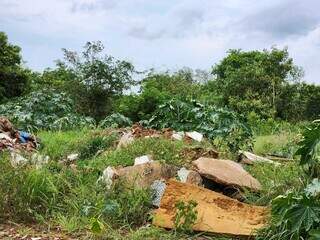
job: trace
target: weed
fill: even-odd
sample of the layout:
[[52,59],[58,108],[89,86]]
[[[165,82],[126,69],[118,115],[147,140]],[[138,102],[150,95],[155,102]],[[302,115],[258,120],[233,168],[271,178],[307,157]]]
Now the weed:
[[193,231],[192,228],[195,223],[197,219],[197,215],[198,213],[196,209],[195,209],[197,205],[197,202],[191,200],[186,203],[182,201],[178,201],[175,205],[176,211],[174,225],[175,225],[175,229],[178,231],[189,233]]

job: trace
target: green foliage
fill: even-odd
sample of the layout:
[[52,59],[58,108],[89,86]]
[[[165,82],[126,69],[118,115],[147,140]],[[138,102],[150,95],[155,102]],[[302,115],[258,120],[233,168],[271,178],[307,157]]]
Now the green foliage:
[[33,92],[26,96],[20,98],[15,101],[0,105],[0,115],[7,116],[18,128],[34,130],[43,129],[61,130],[75,128],[92,126],[94,123],[93,119],[79,115],[74,112],[74,105],[71,99],[67,95],[66,93],[58,93],[54,91],[44,90],[41,91]]
[[100,120],[99,126],[103,128],[107,128],[111,127],[114,128],[127,127],[132,125],[132,121],[128,118],[119,113],[113,113],[101,121]]
[[320,126],[319,122],[315,122],[313,126],[310,127],[312,128],[307,128],[303,134],[303,138],[300,142],[299,145],[300,147],[295,154],[300,156],[300,165],[307,166],[309,175],[313,177],[317,177],[320,176]]
[[29,84],[28,71],[22,68],[21,65],[22,60],[20,53],[21,49],[17,46],[9,43],[6,35],[4,32],[0,32],[0,103],[10,99],[16,97],[23,95],[29,89]]
[[175,228],[178,231],[187,232],[189,233],[193,231],[192,228],[195,223],[197,219],[197,215],[198,213],[196,209],[195,209],[198,204],[195,201],[191,200],[186,203],[182,201],[178,201],[175,205],[176,211],[174,222]]
[[217,108],[214,106],[201,104],[195,101],[184,102],[179,100],[170,100],[159,106],[157,110],[150,120],[146,122],[147,126],[159,129],[170,127],[178,131],[197,131],[203,133],[210,139],[222,138],[233,153],[240,148],[248,148],[251,144],[251,130],[249,127],[241,117],[235,113],[221,108]]
[[240,50],[230,50],[227,57],[213,67],[212,73],[216,76],[215,83],[216,91],[220,93],[223,97],[223,104],[225,104],[241,113],[247,113],[253,111],[262,117],[272,117],[277,112],[276,103],[282,84],[292,79],[299,79],[303,72],[293,64],[293,60],[290,58],[287,49],[280,50],[272,47],[271,51],[254,51],[244,52]]
[[123,91],[129,89],[132,85],[136,83],[132,78],[132,73],[134,73],[134,68],[131,63],[124,61],[117,60],[112,57],[107,55],[101,56],[104,47],[101,42],[89,42],[84,46],[84,50],[81,54],[63,49],[66,62],[65,63],[61,63],[65,70],[70,73],[73,78],[67,82],[67,90],[72,96],[77,104],[77,108],[80,113],[91,116],[97,120],[103,119],[106,115],[110,113],[112,109],[112,105],[114,98],[122,95]]

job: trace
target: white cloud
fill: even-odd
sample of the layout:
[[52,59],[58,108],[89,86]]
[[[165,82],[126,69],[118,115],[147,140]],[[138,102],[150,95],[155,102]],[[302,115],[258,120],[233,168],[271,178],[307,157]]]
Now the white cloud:
[[160,1],[138,0],[45,0],[0,0],[0,28],[8,33],[10,40],[20,45],[23,50],[24,58],[32,68],[39,69],[52,65],[54,60],[61,57],[61,47],[78,50],[86,41],[95,40],[101,40],[106,46],[106,51],[116,57],[130,60],[141,69],[153,67],[158,68],[164,67],[175,68],[186,66],[197,68],[208,68],[225,56],[226,51],[231,48],[241,48],[247,50],[268,48],[272,45],[287,46],[295,61],[305,69],[307,81],[320,83],[318,76],[320,73],[318,56],[320,52],[319,47],[320,32],[319,28],[320,14],[315,10],[320,5],[314,0],[303,1],[304,6],[296,0],[269,1],[235,0],[218,1],[204,0],[164,0]]

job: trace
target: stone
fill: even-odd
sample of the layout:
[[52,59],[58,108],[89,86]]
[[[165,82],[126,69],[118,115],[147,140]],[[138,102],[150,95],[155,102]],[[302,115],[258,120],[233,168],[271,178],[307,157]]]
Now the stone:
[[117,173],[120,179],[129,184],[133,184],[137,187],[145,188],[150,187],[152,183],[156,180],[167,180],[174,177],[176,174],[176,169],[173,165],[163,164],[157,161],[150,162],[133,166],[124,167],[124,168],[117,169]]
[[126,147],[134,141],[134,137],[132,133],[133,132],[128,132],[124,134],[123,134],[119,141],[118,146],[117,144],[117,149],[121,148],[122,147]]
[[261,185],[258,180],[253,177],[239,164],[233,161],[229,160],[221,160],[219,159],[207,158],[202,157],[192,162],[201,176],[223,185],[242,188],[257,191],[261,189]]
[[143,163],[151,162],[153,161],[151,156],[149,155],[145,155],[143,156],[142,156],[135,158],[134,163],[134,165],[145,164]]
[[187,170],[186,168],[182,167],[177,173],[179,180],[184,183],[188,183],[193,184],[199,186],[203,185],[202,184],[202,179],[200,175],[200,174],[195,171],[191,170]]
[[192,132],[186,132],[186,136],[196,141],[201,142],[203,139],[203,134],[202,134],[198,132],[194,131]]
[[197,219],[192,227],[194,231],[202,231],[217,234],[236,236],[251,236],[256,234],[256,231],[262,228],[266,225],[270,212],[268,208],[264,207],[245,204],[216,192],[190,184],[178,182],[170,179],[168,182],[160,204],[160,208],[154,211],[153,221],[153,225],[169,229],[174,228],[174,222],[176,211],[175,204],[180,201],[187,202],[191,200],[195,201],[197,204],[196,208],[197,212]]
[[117,170],[113,167],[108,166],[103,172],[102,176],[98,179],[98,182],[102,181],[105,185],[107,189],[111,189],[113,182],[118,176]]
[[242,163],[251,165],[257,162],[270,163],[270,164],[281,165],[280,163],[276,162],[273,161],[267,158],[259,156],[249,152],[245,151],[239,151],[240,155],[240,162]]
[[183,139],[185,135],[185,133],[183,132],[173,132],[172,136],[170,137],[174,140],[178,140],[179,141],[183,140]]
[[155,180],[151,185],[150,187],[153,192],[152,200],[152,204],[157,207],[161,206],[160,205],[161,200],[166,188],[166,184],[165,181],[161,180]]

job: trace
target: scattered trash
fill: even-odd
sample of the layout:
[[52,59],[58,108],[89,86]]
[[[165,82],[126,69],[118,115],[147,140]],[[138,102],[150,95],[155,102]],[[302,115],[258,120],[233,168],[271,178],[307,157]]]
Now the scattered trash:
[[256,162],[260,162],[269,163],[277,165],[281,165],[279,164],[281,163],[275,162],[267,158],[259,156],[249,152],[245,151],[239,151],[240,155],[239,158],[241,163],[248,164],[254,164]]
[[159,207],[160,205],[161,200],[166,188],[166,184],[165,181],[161,180],[155,180],[151,185],[150,187],[153,192],[152,203],[154,206]]
[[129,184],[133,184],[137,187],[143,188],[148,187],[156,180],[167,180],[174,177],[176,174],[177,169],[173,165],[163,164],[157,161],[150,162],[133,166],[123,167],[125,168],[115,169],[120,179]]
[[146,163],[151,162],[153,161],[151,156],[149,155],[145,155],[140,157],[135,158],[134,163],[134,165],[137,165]]
[[184,183],[188,183],[193,184],[199,186],[203,185],[202,184],[202,179],[200,175],[200,174],[195,171],[191,170],[187,170],[186,168],[182,167],[177,173],[179,180]]
[[193,164],[197,169],[201,176],[223,185],[236,187],[249,189],[255,191],[262,189],[260,183],[254,178],[246,171],[245,171],[241,165],[233,161],[229,160],[222,160],[210,158],[206,158],[202,157],[195,161],[193,161]]
[[192,228],[196,231],[200,231],[209,232],[217,234],[225,234],[237,236],[251,236],[256,234],[256,231],[264,227],[267,221],[269,213],[269,208],[245,204],[216,192],[203,188],[189,184],[178,182],[170,179],[167,183],[166,188],[160,203],[160,208],[156,210],[153,219],[153,224],[157,226],[170,229],[174,228],[174,221],[176,212],[175,205],[177,202],[182,201],[186,202],[192,200],[197,203],[197,219]]
[[133,134],[130,132],[128,132],[124,134],[123,133],[122,137],[121,137],[119,142],[117,148],[118,149],[122,147],[125,147],[132,143],[134,140]]
[[15,150],[19,150],[34,151],[37,147],[38,145],[36,137],[29,133],[23,131],[19,131],[14,128],[12,124],[8,119],[4,117],[0,117],[0,150],[9,149],[10,151]]
[[183,132],[173,132],[172,137],[173,140],[178,140],[179,141],[183,140],[183,139],[185,135],[185,133]]
[[202,134],[198,132],[194,131],[192,132],[186,132],[186,136],[196,141],[201,142],[203,139],[203,134]]

